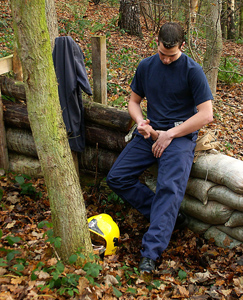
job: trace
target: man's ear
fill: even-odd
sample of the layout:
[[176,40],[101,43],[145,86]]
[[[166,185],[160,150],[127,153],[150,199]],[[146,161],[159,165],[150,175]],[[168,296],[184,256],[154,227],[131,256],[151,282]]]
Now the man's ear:
[[156,42],[158,46],[158,37],[156,37]]
[[181,51],[182,49],[185,45],[185,41],[184,41],[181,46],[180,49]]

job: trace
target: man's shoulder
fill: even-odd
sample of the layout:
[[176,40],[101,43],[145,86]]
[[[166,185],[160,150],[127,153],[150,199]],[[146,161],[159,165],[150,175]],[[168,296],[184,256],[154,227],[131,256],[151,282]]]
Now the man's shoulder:
[[146,66],[152,64],[157,61],[158,61],[158,54],[156,54],[151,56],[150,56],[143,59],[141,61],[139,65],[144,66]]
[[189,68],[195,68],[200,69],[202,68],[199,63],[198,63],[192,59],[192,58],[187,55],[183,53],[182,53],[181,57],[183,61],[188,67]]

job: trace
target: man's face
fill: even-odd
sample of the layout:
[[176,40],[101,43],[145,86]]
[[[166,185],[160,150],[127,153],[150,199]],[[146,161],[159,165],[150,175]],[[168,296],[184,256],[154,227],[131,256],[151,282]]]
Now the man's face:
[[161,60],[163,64],[168,65],[175,61],[180,57],[181,53],[181,47],[178,46],[178,45],[168,49],[164,47],[163,43],[160,42],[158,45],[158,51],[160,59]]

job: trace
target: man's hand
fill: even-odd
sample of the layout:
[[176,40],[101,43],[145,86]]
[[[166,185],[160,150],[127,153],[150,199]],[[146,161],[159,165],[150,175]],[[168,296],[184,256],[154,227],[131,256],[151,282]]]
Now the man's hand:
[[151,133],[153,129],[151,125],[149,125],[150,121],[151,120],[145,119],[147,120],[144,120],[138,123],[138,124],[137,128],[139,133],[143,135],[145,139],[149,138],[151,135]]
[[169,131],[156,131],[160,133],[159,134],[157,141],[153,144],[152,148],[152,152],[156,158],[161,157],[161,156],[164,151],[170,144],[173,139],[168,132]]

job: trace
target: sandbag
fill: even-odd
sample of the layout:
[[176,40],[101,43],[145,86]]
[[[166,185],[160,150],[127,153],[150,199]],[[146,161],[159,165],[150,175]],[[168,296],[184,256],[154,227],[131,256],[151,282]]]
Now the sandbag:
[[206,205],[208,200],[208,192],[210,189],[211,188],[217,184],[210,181],[207,181],[202,179],[196,178],[192,178],[191,176],[188,181],[186,191],[187,194],[192,196],[196,198],[201,201],[204,205]]
[[212,224],[216,224],[220,225],[223,224],[228,221],[233,211],[233,209],[229,208],[229,207],[215,201],[210,201],[205,205],[204,205],[198,200],[186,194],[182,202],[181,207],[182,211],[186,214],[198,219],[205,223]]
[[214,182],[226,186],[233,191],[240,194],[243,194],[243,161],[228,156],[223,154],[206,154],[197,158],[197,162],[193,164],[191,172],[191,176],[194,177],[200,178]]
[[234,227],[243,226],[243,214],[242,212],[234,211],[229,219],[224,225],[228,227]]
[[205,233],[207,230],[211,225],[209,224],[207,224],[199,220],[187,215],[187,220],[188,222],[187,227],[192,231],[196,233],[201,234]]
[[210,239],[214,239],[216,245],[220,247],[226,248],[230,248],[231,249],[243,243],[235,239],[230,237],[225,233],[221,231],[214,226],[212,226],[205,232],[204,237],[209,240]]
[[238,194],[232,191],[228,188],[224,186],[213,186],[208,192],[208,199],[210,200],[217,201],[221,203],[239,211],[243,212],[243,195]]
[[242,227],[238,227],[232,228],[227,227],[220,225],[222,226],[217,226],[217,230],[218,229],[223,232],[230,236],[231,237],[239,241],[243,242],[243,225]]

